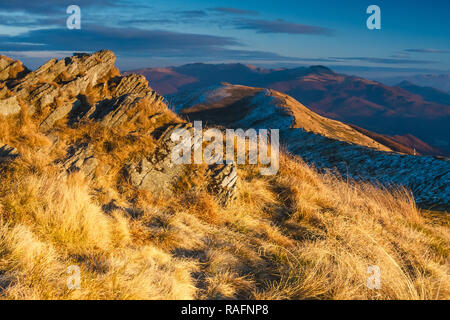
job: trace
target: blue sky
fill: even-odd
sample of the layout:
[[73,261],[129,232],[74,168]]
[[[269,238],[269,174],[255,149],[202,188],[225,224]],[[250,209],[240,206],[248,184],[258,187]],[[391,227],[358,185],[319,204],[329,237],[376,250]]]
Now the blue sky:
[[[0,53],[20,59],[33,69],[51,57],[63,57],[75,51],[95,51],[105,48],[114,50],[118,57],[118,65],[122,70],[145,67],[157,67],[195,62],[225,63],[232,62],[249,63],[266,67],[289,67],[303,65],[321,64],[340,70],[359,72],[370,71],[388,74],[405,71],[415,73],[448,73],[450,69],[450,23],[447,17],[450,10],[450,0],[421,1],[407,0],[332,0],[258,1],[154,0],[148,1],[114,0],[48,0],[32,1],[0,0]],[[368,30],[366,26],[366,8],[374,3],[381,8],[381,30]],[[70,30],[66,28],[67,6],[75,3],[81,7],[81,30]]]

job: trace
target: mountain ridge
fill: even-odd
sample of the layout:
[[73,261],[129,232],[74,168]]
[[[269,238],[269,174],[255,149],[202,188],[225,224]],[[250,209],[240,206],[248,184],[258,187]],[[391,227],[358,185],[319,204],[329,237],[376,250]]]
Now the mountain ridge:
[[[427,101],[421,96],[398,87],[390,87],[378,82],[356,77],[339,74],[323,66],[302,67],[293,69],[266,69],[262,72],[255,72],[241,64],[218,65],[210,64],[190,64],[190,65],[168,68],[175,73],[160,75],[152,69],[142,69],[133,71],[145,75],[150,79],[164,79],[152,81],[152,86],[159,92],[163,94],[174,94],[178,91],[190,91],[204,88],[224,82],[255,87],[262,87],[276,90],[289,95],[300,101],[313,111],[323,116],[355,125],[387,136],[411,134],[435,148],[422,149],[426,152],[435,152],[439,150],[438,155],[450,155],[450,132],[447,125],[450,118],[450,106],[438,104],[434,102]],[[182,84],[177,82],[181,79],[186,79]],[[422,148],[419,142],[415,149]]]
[[[388,147],[371,138],[373,135],[364,135],[364,130],[359,130],[338,121],[325,118],[316,114],[291,97],[274,90],[222,83],[221,85],[173,96],[171,102],[179,114],[190,120],[201,120],[205,122],[226,127],[247,129],[252,128],[272,128],[279,129],[282,143],[288,151],[300,157],[314,167],[324,170],[336,170],[340,175],[359,180],[382,184],[386,186],[401,185],[412,190],[418,203],[426,207],[438,202],[440,208],[450,208],[450,188],[447,183],[450,173],[450,161],[428,156],[418,156],[395,153]],[[387,137],[385,140],[394,145]]]

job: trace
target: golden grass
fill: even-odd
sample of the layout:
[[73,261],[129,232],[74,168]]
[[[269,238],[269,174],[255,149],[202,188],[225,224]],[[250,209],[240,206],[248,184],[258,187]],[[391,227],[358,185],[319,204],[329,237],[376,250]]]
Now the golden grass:
[[[142,124],[127,124],[120,128],[107,129],[89,121],[72,128],[60,124],[51,132],[59,138],[55,146],[38,130],[33,119],[25,115],[0,120],[1,141],[18,147],[22,157],[0,167],[0,297],[4,299],[335,299],[450,299],[449,262],[450,237],[447,220],[419,211],[407,190],[386,190],[367,184],[343,180],[331,174],[320,174],[298,159],[283,154],[280,158],[280,172],[275,176],[260,176],[258,167],[248,165],[239,167],[238,199],[224,208],[207,192],[202,179],[203,168],[190,168],[186,173],[191,179],[181,179],[175,187],[176,196],[165,197],[134,189],[121,178],[120,166],[137,153],[151,153],[155,143],[149,134],[133,133],[136,129],[146,127],[149,132],[166,123],[179,120],[170,112],[157,123],[148,122],[148,115],[161,110],[144,109]],[[114,168],[107,175],[89,182],[81,173],[63,174],[58,161],[65,153],[68,145],[77,142],[91,142],[99,159]],[[70,290],[67,286],[67,268],[74,265],[81,269],[81,289]],[[374,265],[381,269],[381,288],[374,290],[367,287],[367,268]]]

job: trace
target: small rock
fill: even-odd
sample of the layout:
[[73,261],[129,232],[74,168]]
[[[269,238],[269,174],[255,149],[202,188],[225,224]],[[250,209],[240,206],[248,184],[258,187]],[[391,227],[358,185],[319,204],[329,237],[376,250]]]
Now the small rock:
[[0,115],[3,116],[7,116],[17,114],[21,111],[21,108],[18,101],[16,96],[11,97],[6,99],[0,100]]

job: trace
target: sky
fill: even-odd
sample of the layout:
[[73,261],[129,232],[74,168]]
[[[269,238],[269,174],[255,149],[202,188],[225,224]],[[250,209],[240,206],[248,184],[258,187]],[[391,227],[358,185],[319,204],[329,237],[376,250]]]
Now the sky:
[[[238,62],[270,68],[322,65],[356,74],[369,72],[387,75],[401,73],[450,73],[450,0],[424,0],[295,0],[291,1],[231,0],[224,1],[190,0],[116,0],[42,0],[36,1],[0,0],[0,53],[21,60],[30,68],[36,68],[50,58],[61,58],[76,52],[93,52],[102,49],[112,49],[118,57],[117,65],[122,70],[150,67],[164,67],[196,62],[215,63],[231,63]],[[366,23],[370,15],[366,11],[371,4],[379,6],[381,13],[381,30],[368,30]],[[66,12],[68,5],[78,5],[81,10],[81,29],[68,29],[66,22],[70,15]]]

